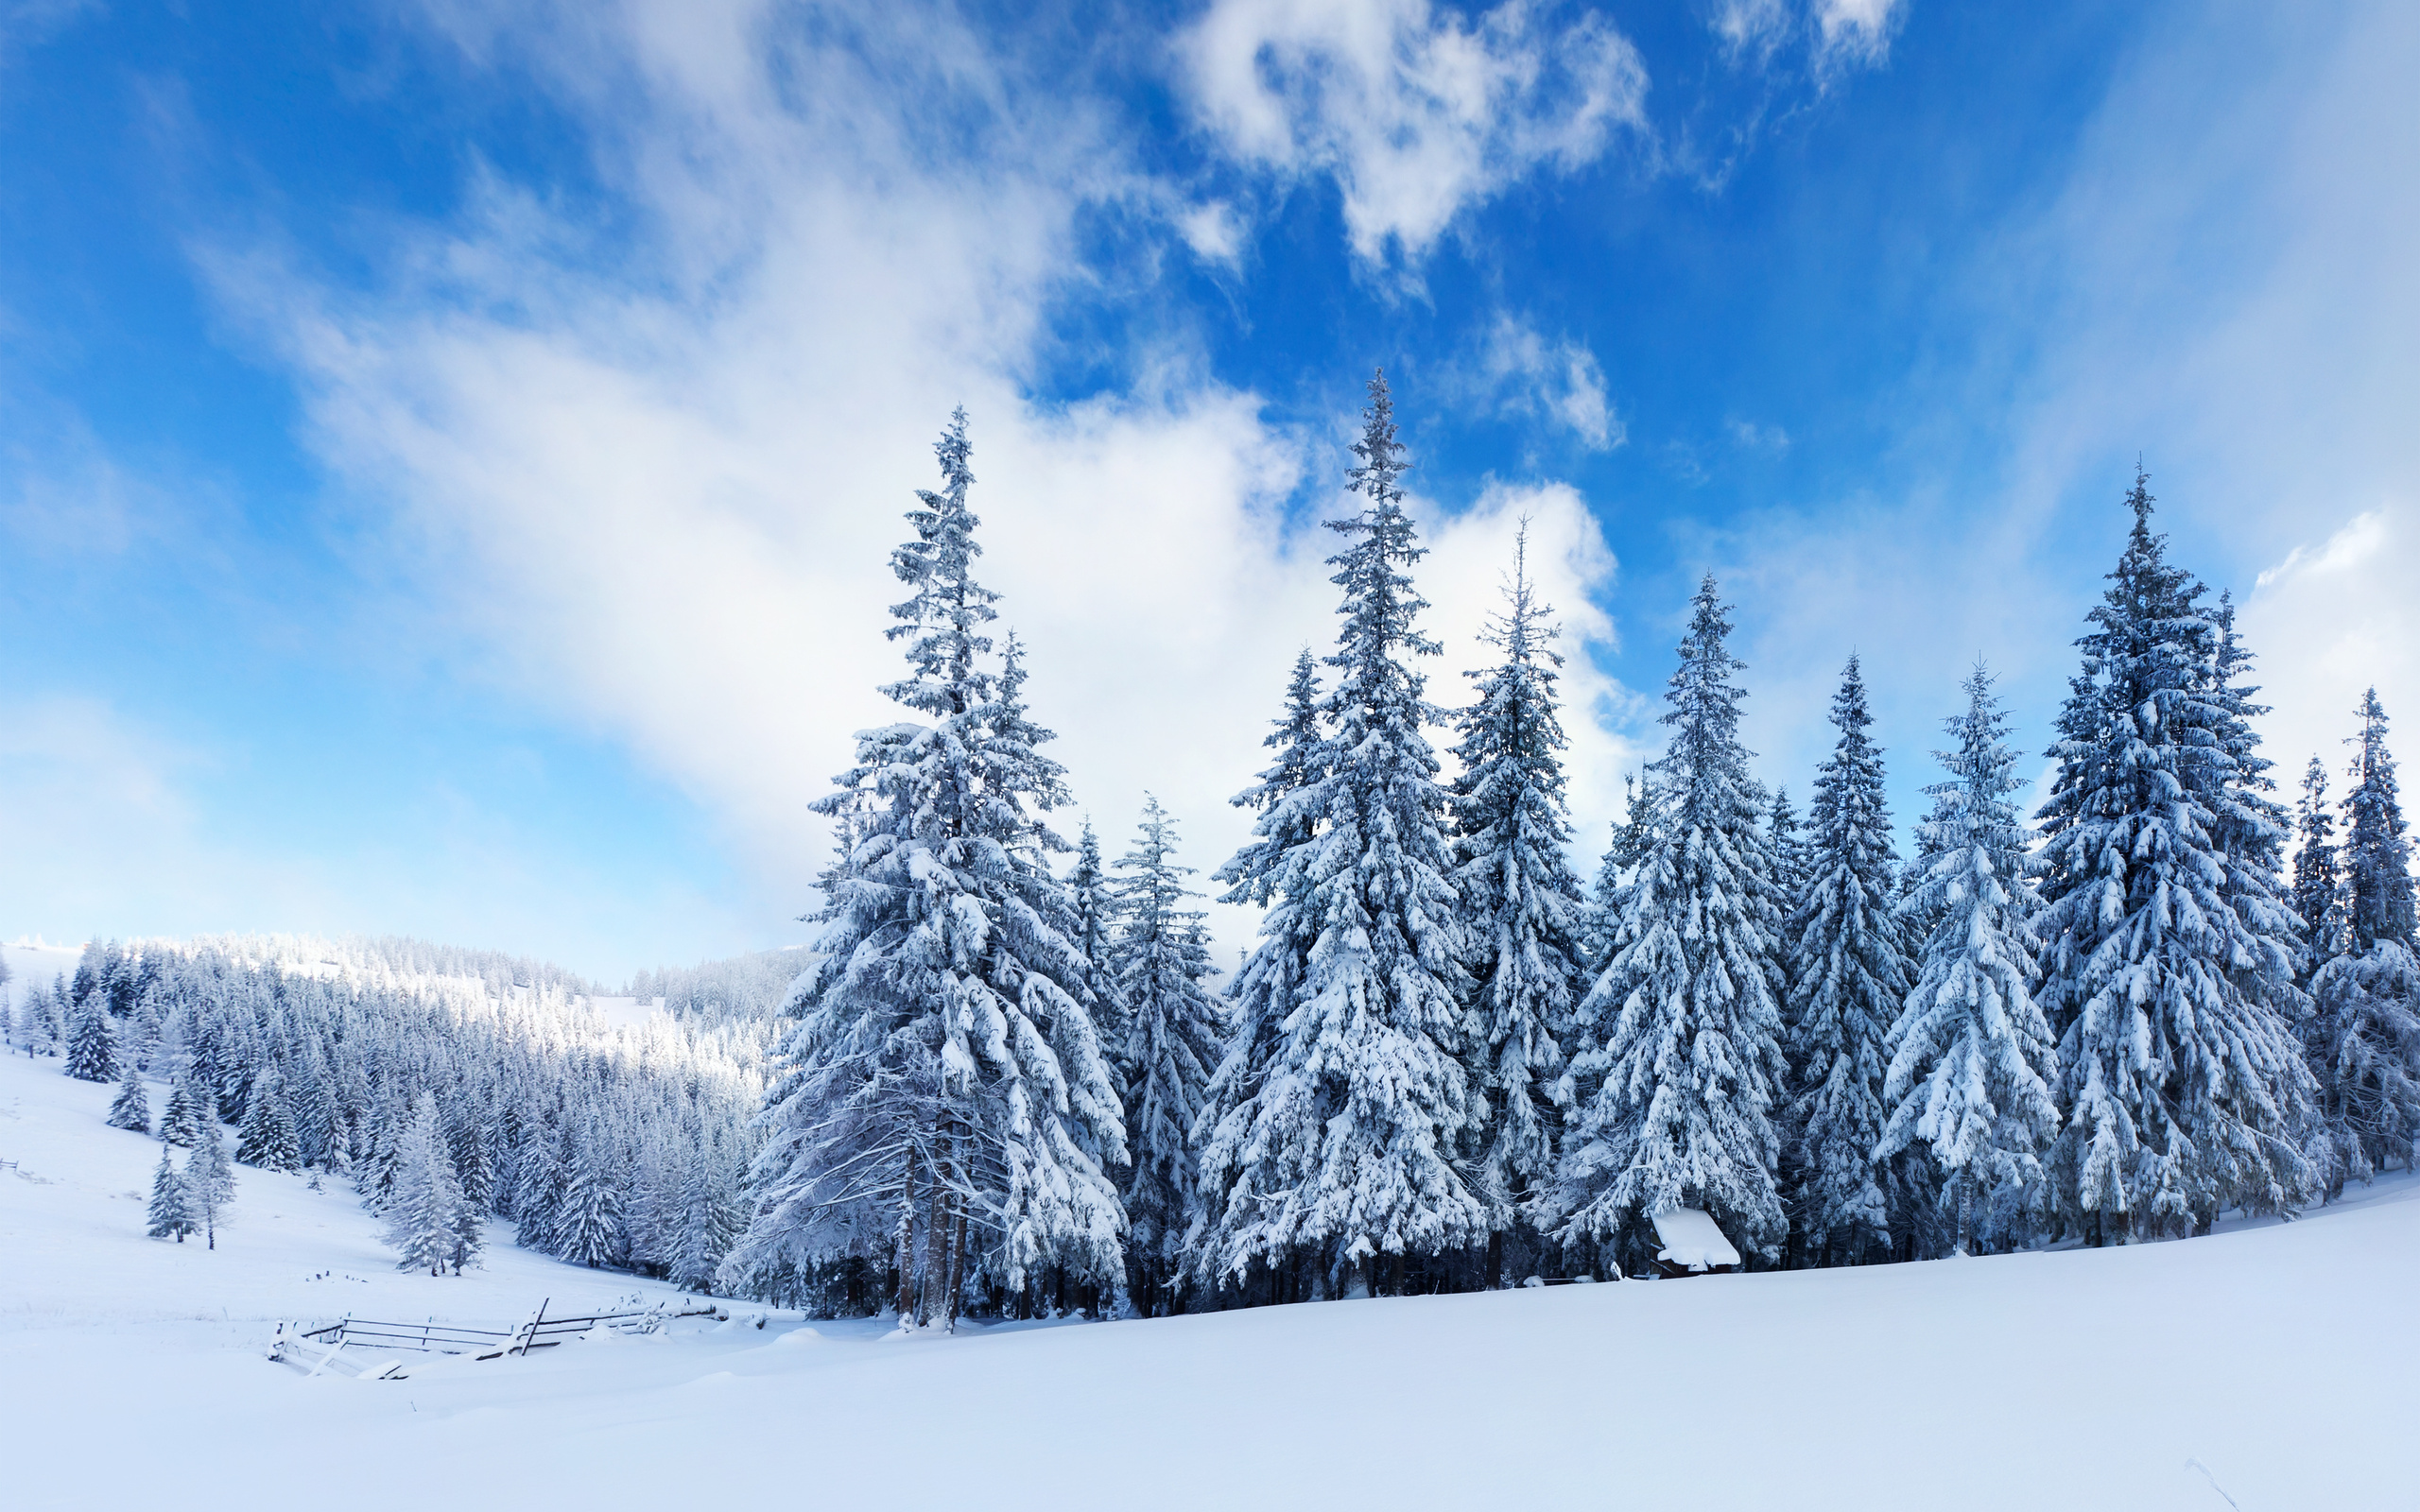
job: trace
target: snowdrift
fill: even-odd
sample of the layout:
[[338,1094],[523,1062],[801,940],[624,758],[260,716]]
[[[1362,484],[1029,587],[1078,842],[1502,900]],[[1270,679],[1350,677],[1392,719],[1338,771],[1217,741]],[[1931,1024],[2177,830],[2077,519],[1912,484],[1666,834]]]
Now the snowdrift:
[[2420,1485],[2404,1447],[2420,1306],[2410,1279],[2420,1238],[2420,1184],[2399,1174],[2302,1223],[2253,1225],[2187,1243],[1870,1268],[1301,1306],[1150,1322],[991,1328],[940,1340],[749,1308],[653,1337],[577,1343],[523,1360],[427,1360],[399,1383],[304,1377],[262,1356],[276,1321],[357,1314],[510,1327],[543,1297],[587,1308],[666,1290],[522,1253],[497,1233],[485,1269],[459,1280],[399,1275],[349,1194],[248,1169],[216,1253],[142,1238],[143,1199],[157,1144],[101,1123],[112,1089],[67,1081],[55,1061],[0,1060],[0,1503],[15,1512],[109,1505],[248,1508],[321,1499],[346,1507],[1436,1508],[2103,1508],[2257,1509],[2414,1505]]

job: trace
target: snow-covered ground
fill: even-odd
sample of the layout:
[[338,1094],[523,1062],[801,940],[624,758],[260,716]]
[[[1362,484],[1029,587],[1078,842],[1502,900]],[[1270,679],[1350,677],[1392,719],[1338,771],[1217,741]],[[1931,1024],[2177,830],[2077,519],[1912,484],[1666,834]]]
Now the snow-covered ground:
[[977,1331],[955,1339],[899,1339],[877,1325],[812,1323],[742,1305],[730,1324],[684,1323],[671,1337],[576,1343],[524,1360],[437,1362],[396,1383],[305,1378],[260,1353],[279,1318],[427,1317],[509,1328],[545,1297],[555,1312],[666,1289],[527,1255],[496,1232],[486,1268],[461,1280],[398,1275],[350,1196],[247,1168],[216,1253],[141,1236],[157,1143],[102,1124],[111,1092],[19,1057],[1,1062],[0,1209],[0,1508],[128,1506],[1113,1508],[2128,1508],[2257,1509],[2420,1506],[2420,1468],[2408,1447],[2419,1322],[2420,1184],[2400,1174],[2308,1220],[2139,1248],[1446,1297],[1319,1304],[1160,1321]]
[[73,973],[82,954],[82,944],[51,944],[35,936],[0,945],[0,958],[6,959],[11,977],[0,993],[10,1011],[25,1000],[26,993],[37,986],[46,987],[56,978]]

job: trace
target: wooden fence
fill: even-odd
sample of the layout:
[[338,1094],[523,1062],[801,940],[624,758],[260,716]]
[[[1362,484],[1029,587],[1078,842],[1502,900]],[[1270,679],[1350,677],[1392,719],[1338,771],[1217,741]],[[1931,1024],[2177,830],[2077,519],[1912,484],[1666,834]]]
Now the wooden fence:
[[669,1304],[581,1315],[549,1315],[547,1297],[526,1322],[510,1331],[481,1330],[428,1320],[419,1324],[347,1317],[313,1330],[281,1323],[268,1356],[316,1375],[323,1370],[368,1379],[404,1379],[400,1359],[373,1366],[359,1355],[348,1357],[342,1353],[350,1346],[373,1353],[400,1350],[493,1359],[554,1347],[601,1327],[623,1332],[653,1332],[674,1318],[724,1314],[709,1303],[679,1307]]

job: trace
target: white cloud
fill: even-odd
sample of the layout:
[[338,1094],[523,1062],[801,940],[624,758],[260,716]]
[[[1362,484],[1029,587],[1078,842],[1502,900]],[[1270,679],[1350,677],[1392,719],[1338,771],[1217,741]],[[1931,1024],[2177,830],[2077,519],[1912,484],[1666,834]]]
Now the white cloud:
[[1620,446],[1626,439],[1626,428],[1608,399],[1604,375],[1597,357],[1582,344],[1568,340],[1548,342],[1532,326],[1502,312],[1482,338],[1468,385],[1473,393],[1507,412],[1538,415],[1571,431],[1592,449],[1606,450]]
[[1239,262],[1247,228],[1230,202],[1214,200],[1183,212],[1177,216],[1178,231],[1190,249],[1205,262],[1233,266]]
[[1422,256],[1461,212],[1541,169],[1569,172],[1599,157],[1618,127],[1643,128],[1647,76],[1635,47],[1593,11],[1557,27],[1529,0],[1512,0],[1471,20],[1421,0],[1219,0],[1180,43],[1181,66],[1201,123],[1232,157],[1290,177],[1331,174],[1341,191],[1348,239],[1360,259],[1381,263],[1392,248],[1408,260]]
[[1804,36],[1810,63],[1819,77],[1853,66],[1879,66],[1887,62],[1891,39],[1906,10],[1900,0],[1810,0],[1802,9],[1787,0],[1720,0],[1708,21],[1733,60],[1751,59],[1760,67],[1770,65],[1787,43]]
[[1816,50],[1819,60],[1836,64],[1851,62],[1876,66],[1886,60],[1892,33],[1902,11],[1897,0],[1817,0],[1813,17],[1818,37]]
[[2261,655],[2262,699],[2273,711],[2261,723],[2282,783],[2290,788],[2310,755],[2320,755],[2340,788],[2347,754],[2342,741],[2355,730],[2354,711],[2364,690],[2375,686],[2403,735],[2395,744],[2408,753],[2419,752],[2420,682],[2420,610],[2413,606],[2413,586],[2420,583],[2420,539],[2415,539],[2412,509],[2400,503],[2361,512],[2316,545],[2298,546],[2274,567],[2262,573],[2238,619],[2246,643]]
[[[1245,835],[1248,820],[1223,801],[1266,763],[1260,744],[1298,645],[1333,641],[1327,532],[1289,529],[1282,507],[1302,483],[1303,443],[1263,421],[1256,398],[1202,379],[1180,357],[1113,395],[1061,409],[1031,404],[1020,386],[1061,284],[1076,269],[1071,226],[1090,193],[1115,193],[1118,172],[1078,119],[1017,115],[946,20],[925,15],[896,23],[948,61],[959,87],[1002,118],[942,153],[916,137],[921,62],[851,69],[807,40],[726,14],[692,36],[684,7],[631,7],[594,25],[543,10],[469,38],[480,56],[529,60],[627,155],[607,164],[655,238],[598,267],[577,223],[501,182],[454,229],[416,233],[389,287],[342,296],[268,260],[221,257],[218,279],[304,375],[314,444],[351,489],[393,509],[400,558],[493,647],[526,696],[618,740],[718,816],[769,896],[798,910],[826,855],[825,825],[805,808],[849,758],[851,730],[894,716],[873,689],[899,675],[885,608],[900,592],[886,567],[915,490],[934,482],[931,441],[954,404],[970,409],[987,578],[1032,651],[1032,701],[1115,855],[1148,787],[1184,822],[1187,861],[1208,870]],[[1468,606],[1510,558],[1507,493],[1436,526],[1439,548],[1421,582],[1441,605]],[[1527,495],[1559,601],[1587,625],[1585,574],[1612,564],[1576,495]],[[1478,627],[1440,612],[1429,628],[1451,643]],[[821,78],[821,90],[774,90],[770,75]]]

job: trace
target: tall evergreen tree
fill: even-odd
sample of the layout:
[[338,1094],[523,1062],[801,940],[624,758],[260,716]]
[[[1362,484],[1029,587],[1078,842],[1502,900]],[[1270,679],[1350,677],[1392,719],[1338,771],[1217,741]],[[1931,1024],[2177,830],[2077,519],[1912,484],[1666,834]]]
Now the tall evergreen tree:
[[110,1126],[147,1135],[151,1130],[147,1097],[141,1075],[130,1061],[124,1069],[118,1092],[110,1108],[107,1120]]
[[115,1040],[115,1025],[103,992],[96,988],[77,999],[70,1010],[65,1074],[84,1081],[106,1082],[116,1079],[120,1071]]
[[196,1090],[189,1074],[180,1073],[171,1083],[170,1094],[160,1124],[159,1136],[164,1143],[180,1146],[191,1146],[205,1129],[216,1128],[215,1118],[207,1109],[205,1101]]
[[1964,713],[1945,721],[1956,748],[1937,754],[1952,779],[1926,789],[1937,801],[1923,844],[1934,860],[1914,895],[1913,908],[1935,920],[1925,947],[1920,976],[1885,1041],[1890,1062],[1882,1094],[1889,1117],[1874,1154],[1886,1159],[1921,1141],[1945,1180],[1954,1253],[1971,1253],[1980,1215],[2003,1234],[2042,1176],[2041,1157],[2060,1122],[2049,1084],[2057,1074],[2055,1041],[2031,989],[2038,974],[2037,897],[2028,876],[2025,829],[2010,798],[2025,783],[2012,774],[2015,757],[2004,740],[2007,721],[1980,662],[1963,686],[1970,702]]
[[1145,1314],[1171,1310],[1181,1289],[1183,1247],[1194,1199],[1196,1166],[1190,1137],[1223,1045],[1225,1015],[1202,984],[1210,970],[1200,928],[1202,911],[1185,905],[1193,894],[1182,882],[1194,869],[1175,864],[1176,823],[1149,794],[1132,848],[1120,860],[1117,993],[1129,1011],[1130,1040],[1119,1058],[1126,1069],[1126,1114],[1132,1158],[1124,1199],[1131,1227],[1128,1253],[1132,1296]]
[[1556,686],[1563,659],[1551,646],[1558,630],[1527,578],[1525,530],[1503,610],[1481,636],[1503,655],[1496,666],[1472,673],[1478,697],[1457,720],[1462,739],[1453,750],[1462,771],[1452,787],[1456,866],[1474,994],[1465,1064],[1487,1103],[1472,1143],[1472,1181],[1490,1210],[1488,1284],[1502,1284],[1505,1230],[1533,1221],[1532,1201],[1551,1178],[1559,1117],[1555,1097],[1564,1065],[1561,1043],[1575,1005],[1588,904],[1565,852],[1570,838]]
[[1804,833],[1795,807],[1791,804],[1786,786],[1777,786],[1767,815],[1767,832],[1773,857],[1773,880],[1786,918],[1797,910],[1811,866],[1808,838]]
[[1087,816],[1080,831],[1075,862],[1066,888],[1074,923],[1066,934],[1084,962],[1083,978],[1094,998],[1096,1023],[1105,1057],[1118,1085],[1125,1085],[1132,1070],[1125,1058],[1130,1038],[1130,1008],[1118,992],[1119,969],[1115,954],[1120,917],[1116,885],[1106,868],[1095,828]]
[[1277,755],[1253,784],[1230,801],[1261,815],[1253,838],[1212,875],[1231,887],[1219,902],[1267,906],[1275,900],[1288,856],[1316,834],[1319,819],[1311,791],[1326,774],[1327,748],[1324,743],[1316,661],[1307,646],[1300,652],[1292,669],[1284,701],[1284,713],[1263,743]]
[[2416,940],[2413,885],[2394,765],[2386,744],[2388,720],[2373,688],[2356,712],[2362,725],[2354,738],[2342,860],[2342,950],[2320,964],[2312,977],[2314,1067],[2321,1085],[2325,1183],[2331,1196],[2349,1179],[2365,1180],[2390,1159],[2411,1164],[2415,1130],[2420,1130],[2420,940]]
[[995,1285],[1020,1293],[1044,1266],[1101,1285],[1121,1276],[1123,1216],[1106,1166],[1126,1159],[1116,1090],[1099,1040],[1064,885],[1041,863],[1041,850],[1062,846],[1034,815],[1064,800],[1062,770],[1032,748],[1046,735],[1025,719],[1013,678],[988,670],[995,595],[974,578],[978,544],[963,411],[936,445],[945,487],[908,513],[917,537],[893,553],[892,567],[912,595],[893,609],[892,639],[907,641],[910,676],[883,691],[931,723],[899,723],[861,735],[856,762],[819,808],[851,817],[848,851],[825,878],[821,957],[793,988],[786,1074],[768,1102],[769,1140],[755,1167],[758,1210],[725,1267],[740,1275],[853,1258],[897,1266],[903,1315],[921,1295],[927,1323],[950,1327],[977,1262]]
[[2327,801],[2327,774],[2324,764],[2313,754],[2306,772],[2293,817],[2298,845],[2293,858],[2292,891],[2294,907],[2305,925],[2302,978],[2307,985],[2321,965],[2342,951],[2344,936],[2343,902],[2334,834],[2334,817]]
[[1583,938],[1582,975],[1591,984],[1611,960],[1618,919],[1627,895],[1627,881],[1651,850],[1654,822],[1654,800],[1651,787],[1642,775],[1624,774],[1624,817],[1613,824],[1609,847],[1602,856],[1590,897],[1588,931]]
[[693,1145],[681,1189],[668,1277],[678,1287],[703,1293],[713,1285],[717,1268],[738,1232],[742,1221],[722,1183],[715,1156],[701,1141]]
[[617,1263],[624,1249],[626,1199],[596,1130],[577,1141],[566,1163],[566,1178],[556,1206],[554,1239],[557,1253],[567,1262],[594,1268]]
[[2140,474],[2127,501],[2135,518],[2128,543],[2082,645],[2084,659],[2059,720],[2059,777],[2045,809],[2045,1002],[2060,1033],[2058,1096],[2066,1121],[2051,1159],[2052,1193],[2061,1221],[2100,1240],[2200,1232],[2225,1208],[2288,1211],[2310,1195],[2312,1175],[2295,1136],[2307,1120],[2311,1083],[2287,1016],[2297,1009],[2287,917],[2229,833],[2246,820],[2237,701],[2224,694],[2224,630],[2150,527],[2152,500]]
[[1887,1253],[1891,1231],[1890,1175],[1877,1155],[1884,1122],[1885,1040],[1906,1001],[1914,975],[1901,923],[1893,911],[1896,871],[1881,751],[1867,732],[1872,720],[1858,657],[1849,658],[1830,719],[1840,732],[1834,753],[1819,771],[1810,810],[1806,881],[1786,931],[1789,951],[1789,1059],[1793,1071],[1794,1201],[1801,1250],[1811,1258],[1857,1263]]
[[274,1070],[268,1070],[254,1081],[243,1122],[239,1126],[235,1158],[239,1162],[272,1171],[288,1172],[299,1171],[302,1164],[296,1126],[285,1096],[283,1080]]
[[441,1276],[452,1263],[458,1273],[458,1233],[466,1204],[444,1140],[434,1095],[424,1091],[416,1100],[412,1119],[403,1131],[396,1150],[394,1181],[383,1214],[385,1242],[399,1252],[398,1270],[425,1270],[432,1276]]
[[1196,1254],[1206,1278],[1238,1282],[1255,1271],[1305,1270],[1319,1284],[1385,1257],[1399,1279],[1406,1257],[1462,1249],[1488,1232],[1488,1204],[1468,1183],[1457,1153],[1480,1106],[1456,1056],[1461,1046],[1462,950],[1436,757],[1423,729],[1440,718],[1407,659],[1439,651],[1414,626],[1424,607],[1407,572],[1425,553],[1402,504],[1404,461],[1383,373],[1374,378],[1351,481],[1365,507],[1328,525],[1350,542],[1330,563],[1343,593],[1335,684],[1321,706],[1327,737],[1307,767],[1322,774],[1275,801],[1255,831],[1263,842],[1311,831],[1277,858],[1237,856],[1222,876],[1274,866],[1259,945],[1238,976],[1238,1036],[1215,1078],[1203,1114]]
[[205,1233],[208,1247],[215,1250],[216,1226],[224,1221],[236,1191],[234,1170],[215,1120],[206,1119],[186,1159],[181,1177],[188,1212],[196,1227]]
[[164,1144],[147,1211],[148,1236],[154,1238],[173,1238],[182,1245],[186,1235],[197,1230],[183,1177],[172,1167],[168,1147]]
[[1725,648],[1730,626],[1710,574],[1697,593],[1663,720],[1672,733],[1667,753],[1651,766],[1659,810],[1652,844],[1638,868],[1615,936],[1615,954],[1579,1009],[1580,1040],[1572,1066],[1582,1089],[1581,1111],[1566,1140],[1556,1193],[1565,1243],[1611,1242],[1627,1253],[1649,1248],[1653,1216],[1684,1207],[1706,1210],[1737,1245],[1769,1257],[1777,1253],[1788,1226],[1775,1182],[1780,1143],[1775,1120],[1787,1073],[1780,1039],[1779,918],[1772,858],[1763,826],[1765,796],[1750,776],[1737,730],[1742,694],[1729,679],[1743,664]]

